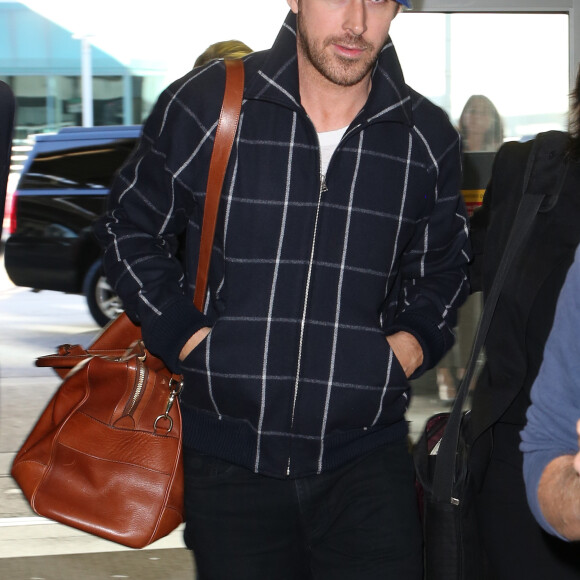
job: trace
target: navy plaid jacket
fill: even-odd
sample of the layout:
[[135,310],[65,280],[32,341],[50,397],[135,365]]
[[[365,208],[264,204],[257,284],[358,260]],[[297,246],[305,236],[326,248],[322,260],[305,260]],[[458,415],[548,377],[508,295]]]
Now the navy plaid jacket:
[[[128,315],[140,322],[146,345],[184,378],[185,386],[181,401],[184,444],[267,475],[297,477],[332,469],[386,442],[400,440],[408,433],[404,415],[409,402],[409,382],[384,337],[401,329],[414,334],[424,350],[424,363],[415,376],[434,365],[452,344],[457,308],[467,296],[468,227],[460,190],[460,143],[444,112],[406,86],[393,45],[389,42],[380,55],[367,104],[348,128],[330,162],[325,179],[321,179],[319,146],[315,129],[300,103],[296,51],[295,16],[290,13],[272,49],[245,58],[246,80],[242,113],[222,195],[204,313],[192,306],[206,179],[224,84],[224,65],[220,60],[194,70],[165,90],[145,125],[139,146],[114,181],[107,215],[96,224],[96,232],[106,250],[104,261],[107,275],[124,302]],[[207,339],[180,364],[178,354],[189,337],[203,325],[213,327]],[[176,250],[185,236],[183,259]]]

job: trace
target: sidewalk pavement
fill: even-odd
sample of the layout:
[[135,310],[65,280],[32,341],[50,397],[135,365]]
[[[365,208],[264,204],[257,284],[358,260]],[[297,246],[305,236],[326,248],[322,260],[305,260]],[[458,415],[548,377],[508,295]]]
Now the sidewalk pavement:
[[[132,550],[40,517],[32,511],[19,488],[10,476],[10,469],[14,455],[29,431],[34,421],[60,383],[59,378],[48,369],[35,368],[31,356],[30,365],[24,373],[18,358],[33,350],[25,344],[36,331],[41,335],[47,330],[42,324],[30,325],[23,337],[13,338],[9,327],[19,315],[11,309],[15,295],[21,293],[26,298],[30,295],[31,317],[46,308],[42,296],[31,296],[29,290],[16,287],[11,283],[4,268],[3,257],[0,251],[0,299],[4,306],[2,310],[0,388],[0,575],[3,580],[102,580],[112,578],[132,578],[140,580],[192,580],[195,576],[193,558],[184,547],[181,527],[145,550]],[[87,342],[97,329],[87,313],[86,319],[80,316],[82,323],[70,328],[78,341]],[[84,299],[80,297],[59,295],[58,299],[73,311],[85,311]],[[47,337],[41,336],[36,347],[43,355],[51,352],[52,346],[47,347]],[[71,317],[80,318],[74,312]]]
[[[190,553],[184,549],[181,527],[145,550],[132,550],[37,516],[33,513],[14,482],[8,474],[14,453],[2,452],[0,456],[0,495],[3,499],[0,508],[0,566],[2,578],[13,580],[101,580],[113,578],[129,578],[139,580],[193,580],[195,576],[195,566]],[[435,396],[424,391],[436,391],[425,380],[423,385],[416,385],[417,392],[408,414],[412,437],[416,439],[428,416],[445,408]],[[49,387],[45,378],[31,379],[11,378],[2,382],[3,393],[24,392],[26,388],[56,388],[58,382],[55,378]],[[15,413],[10,420],[17,420],[19,413]]]

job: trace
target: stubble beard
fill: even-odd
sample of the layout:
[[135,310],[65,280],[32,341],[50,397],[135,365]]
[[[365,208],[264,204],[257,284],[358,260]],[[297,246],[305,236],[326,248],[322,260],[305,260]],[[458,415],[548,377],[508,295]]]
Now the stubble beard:
[[[345,35],[326,38],[322,42],[316,43],[310,39],[300,12],[297,13],[297,26],[298,48],[318,73],[334,84],[345,87],[354,86],[363,80],[372,70],[378,57],[378,52],[374,46],[361,38],[353,35]],[[331,55],[324,49],[333,44],[364,50],[363,57],[357,60],[342,57],[338,54]]]

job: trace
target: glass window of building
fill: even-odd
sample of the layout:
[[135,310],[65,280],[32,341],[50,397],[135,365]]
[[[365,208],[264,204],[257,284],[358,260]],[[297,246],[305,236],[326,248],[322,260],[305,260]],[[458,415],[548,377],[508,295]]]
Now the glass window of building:
[[[529,138],[539,132],[550,129],[565,129],[567,125],[569,74],[569,18],[567,14],[489,13],[427,13],[405,12],[393,24],[391,32],[403,69],[407,83],[445,109],[457,125],[463,110],[471,95],[484,95],[495,107],[503,121],[503,140],[516,140]],[[417,38],[423,38],[428,47],[417,48]]]

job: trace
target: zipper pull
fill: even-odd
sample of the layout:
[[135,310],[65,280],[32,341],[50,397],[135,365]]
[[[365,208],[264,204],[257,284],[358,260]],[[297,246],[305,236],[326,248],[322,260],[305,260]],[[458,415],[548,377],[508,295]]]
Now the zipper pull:
[[321,191],[323,193],[328,192],[328,188],[326,183],[326,179],[325,175],[321,173],[320,175],[320,179]]

